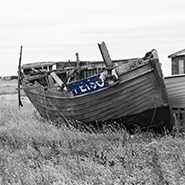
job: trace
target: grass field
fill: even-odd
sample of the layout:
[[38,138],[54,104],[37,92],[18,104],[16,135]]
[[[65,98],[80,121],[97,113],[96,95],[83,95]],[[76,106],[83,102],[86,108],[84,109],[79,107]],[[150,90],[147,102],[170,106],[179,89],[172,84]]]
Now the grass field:
[[[17,80],[12,80],[8,81],[0,80],[0,95],[13,94],[17,94],[17,92],[16,88],[18,87]],[[21,91],[22,95],[24,95],[24,93],[25,92]]]
[[[115,132],[107,130],[105,133],[92,134],[79,131],[68,127],[62,122],[60,122],[60,127],[56,127],[53,123],[42,119],[31,104],[25,99],[23,99],[24,107],[18,110],[16,98],[10,99],[3,98],[1,94],[0,103],[0,184],[5,185],[11,184],[18,185],[61,185],[69,184],[84,185],[88,184],[97,185],[157,185],[181,185],[185,184],[185,138],[183,133],[176,135],[175,133],[158,136],[149,132],[141,133],[139,131],[133,135],[128,134],[125,130],[120,130]],[[7,92],[7,90],[1,88],[1,92]]]

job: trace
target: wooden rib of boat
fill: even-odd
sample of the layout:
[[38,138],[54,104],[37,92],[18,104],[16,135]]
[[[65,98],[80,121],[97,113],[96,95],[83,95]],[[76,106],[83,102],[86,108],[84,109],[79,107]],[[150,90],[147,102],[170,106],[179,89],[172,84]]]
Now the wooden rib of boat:
[[184,89],[185,85],[185,76],[184,74],[180,74],[178,75],[174,75],[163,78],[165,79],[165,84],[168,92],[169,98],[170,103],[172,108],[185,108],[185,87]]
[[76,54],[77,60],[76,62],[45,62],[26,64],[22,66],[21,79],[21,85],[29,99],[41,115],[46,118],[53,119],[59,117],[65,120],[77,120],[79,124],[82,123],[87,125],[92,124],[104,125],[109,124],[118,124],[119,126],[123,126],[129,129],[136,127],[140,127],[146,129],[160,130],[164,128],[171,130],[173,126],[173,122],[171,114],[171,110],[162,73],[157,55],[157,51],[153,50],[147,53],[143,58],[139,58],[123,60],[111,60],[108,51],[104,42],[98,45],[103,57],[104,61],[94,62],[80,61],[78,54]]

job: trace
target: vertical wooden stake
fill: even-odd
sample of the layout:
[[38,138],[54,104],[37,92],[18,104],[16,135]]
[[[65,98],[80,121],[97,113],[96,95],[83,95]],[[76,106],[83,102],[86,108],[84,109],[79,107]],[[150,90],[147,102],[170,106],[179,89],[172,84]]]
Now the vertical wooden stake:
[[24,106],[23,105],[21,101],[20,89],[21,77],[21,66],[22,54],[22,50],[23,46],[21,46],[20,53],[19,61],[18,72],[18,106],[20,111],[20,106]]
[[81,78],[81,68],[79,56],[79,53],[76,53],[77,66],[77,70],[78,76],[77,74],[78,78],[77,76],[78,80]]
[[102,55],[104,61],[106,65],[106,67],[111,68],[113,67],[113,63],[111,59],[107,48],[105,42],[100,43],[102,44],[98,44],[100,51]]

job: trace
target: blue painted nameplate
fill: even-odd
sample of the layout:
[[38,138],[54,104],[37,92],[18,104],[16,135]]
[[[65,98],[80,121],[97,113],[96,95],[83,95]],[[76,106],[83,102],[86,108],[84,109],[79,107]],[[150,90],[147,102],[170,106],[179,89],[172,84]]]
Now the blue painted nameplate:
[[73,82],[75,83],[70,83],[69,86],[72,91],[74,95],[75,96],[91,92],[107,87],[106,83],[104,82],[102,83],[99,78],[100,76],[100,74],[89,78],[87,78],[79,81]]

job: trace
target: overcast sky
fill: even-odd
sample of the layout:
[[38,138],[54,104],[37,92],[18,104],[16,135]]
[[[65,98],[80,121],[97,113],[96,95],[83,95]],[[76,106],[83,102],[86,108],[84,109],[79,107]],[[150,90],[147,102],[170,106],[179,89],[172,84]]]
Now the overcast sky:
[[154,48],[157,49],[164,76],[171,75],[171,60],[166,57],[171,54],[180,50],[185,49],[185,0],[93,0],[18,0],[1,0],[0,11],[0,76],[11,75],[16,75],[19,58],[20,48],[23,44],[23,51],[22,64],[43,61],[60,61],[75,60],[75,53],[79,52],[81,60],[102,60],[97,44],[105,41],[112,59],[124,59],[144,56],[146,52]]

